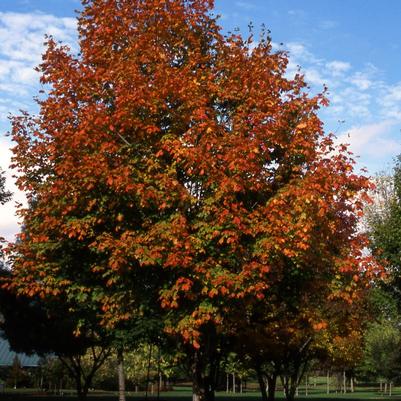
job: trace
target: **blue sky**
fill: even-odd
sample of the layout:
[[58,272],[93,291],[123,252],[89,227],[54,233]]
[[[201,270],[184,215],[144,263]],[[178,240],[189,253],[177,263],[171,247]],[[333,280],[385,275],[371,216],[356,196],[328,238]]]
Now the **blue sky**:
[[[263,22],[270,31],[275,49],[288,49],[290,56],[288,74],[292,75],[300,64],[313,93],[320,92],[324,84],[328,85],[331,105],[320,113],[327,131],[336,133],[339,142],[349,143],[357,158],[359,167],[366,166],[372,175],[380,170],[389,170],[393,159],[401,150],[401,25],[398,20],[401,13],[401,0],[389,0],[381,2],[373,0],[216,0],[216,13],[221,15],[220,24],[225,32],[238,27],[246,34],[248,24],[251,20],[257,31]],[[8,112],[15,113],[20,109],[35,110],[32,98],[38,90],[38,76],[32,69],[40,60],[44,33],[53,34],[56,38],[72,45],[76,43],[74,10],[80,8],[80,0],[0,0],[0,132],[6,133],[9,128],[7,118]],[[17,230],[12,202],[0,208],[0,233],[10,239]],[[7,137],[0,135],[0,167],[8,169],[10,154],[10,143]],[[15,193],[14,201],[23,201],[23,196],[12,185],[12,172],[7,170],[8,186]]]

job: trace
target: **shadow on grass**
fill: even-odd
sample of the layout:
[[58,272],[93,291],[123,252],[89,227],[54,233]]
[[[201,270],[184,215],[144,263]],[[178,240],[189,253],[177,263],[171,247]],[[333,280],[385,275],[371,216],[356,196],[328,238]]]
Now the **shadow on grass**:
[[[306,397],[302,396],[296,397],[296,400],[309,401],[366,401],[370,400],[391,401],[401,401],[401,396],[398,394],[391,397],[385,396],[376,393],[361,392],[360,394],[354,393],[347,396],[341,395],[327,395],[317,394]],[[42,395],[7,393],[0,394],[0,401],[77,401],[77,397],[68,395],[61,396],[49,395]],[[164,394],[158,398],[153,396],[145,397],[144,395],[126,396],[127,401],[192,401],[192,396],[187,394],[185,395],[174,392],[168,395]],[[217,394],[216,401],[261,401],[261,396],[259,395],[246,393],[241,395],[234,395],[226,396]],[[87,401],[116,401],[119,395],[109,395],[93,394],[88,396]],[[282,401],[286,399],[280,393],[275,400]]]

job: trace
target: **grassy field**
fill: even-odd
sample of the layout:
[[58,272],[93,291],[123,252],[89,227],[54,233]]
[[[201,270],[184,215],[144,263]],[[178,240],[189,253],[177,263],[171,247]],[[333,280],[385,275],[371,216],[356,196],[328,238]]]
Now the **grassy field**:
[[[303,389],[300,389],[300,393],[297,398],[303,400],[320,401],[356,401],[373,400],[390,401],[401,400],[401,388],[395,388],[391,397],[378,393],[377,389],[370,388],[358,389],[353,393],[342,394],[334,392],[328,395],[318,388],[310,388],[308,396],[302,395]],[[33,390],[7,390],[2,394],[0,394],[0,400],[11,401],[75,401],[76,397],[66,393],[61,396],[40,393]],[[256,392],[248,392],[241,394],[228,394],[222,392],[217,394],[218,401],[260,401],[262,397]],[[192,401],[191,393],[188,388],[178,388],[174,391],[159,394],[160,396],[159,401]],[[115,401],[117,398],[117,393],[106,393],[96,392],[89,395],[89,401]],[[146,401],[145,393],[134,394],[128,392],[127,401]],[[279,401],[284,399],[282,391],[278,391],[276,397]],[[147,401],[158,401],[156,396],[149,395]]]

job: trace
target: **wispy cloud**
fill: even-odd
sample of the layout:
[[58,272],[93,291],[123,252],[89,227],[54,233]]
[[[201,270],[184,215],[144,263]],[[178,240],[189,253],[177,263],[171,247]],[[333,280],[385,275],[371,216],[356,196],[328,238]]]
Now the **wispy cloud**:
[[337,139],[337,143],[346,143],[350,145],[350,149],[355,155],[376,156],[394,155],[394,151],[401,151],[401,142],[397,142],[391,135],[398,126],[400,122],[393,120],[386,120],[375,123],[358,126],[354,126],[340,134]]
[[247,10],[254,10],[258,7],[256,5],[249,1],[236,1],[235,4],[238,7]]
[[17,203],[25,205],[26,201],[24,194],[15,187],[13,174],[15,173],[9,169],[9,167],[11,160],[11,152],[10,148],[11,144],[8,139],[3,137],[4,138],[0,138],[0,166],[6,173],[6,188],[13,193],[12,199],[4,205],[0,205],[0,235],[10,241],[14,240],[15,234],[19,231],[18,226],[18,220],[15,207]]
[[306,18],[307,14],[304,10],[298,9],[293,9],[288,11],[288,15],[289,15],[294,18],[298,19],[302,19]]
[[[383,72],[371,63],[367,63],[358,69],[346,60],[329,60],[317,57],[304,43],[291,42],[284,47],[289,51],[290,59],[287,75],[291,76],[297,72],[300,65],[306,81],[311,87],[312,92],[316,93],[321,92],[324,85],[328,87],[328,97],[331,105],[327,108],[322,109],[320,113],[328,131],[337,132],[341,126],[341,132],[338,138],[338,143],[349,143],[352,151],[356,156],[360,156],[360,164],[368,167],[372,173],[377,169],[381,168],[387,160],[401,152],[401,138],[400,134],[401,118],[401,81],[394,84],[386,82]],[[344,122],[339,126],[338,120]]]
[[324,20],[320,22],[319,21],[318,27],[321,29],[325,30],[329,30],[334,28],[338,26],[338,23],[336,21],[330,20]]
[[[8,123],[7,118],[10,112],[15,114],[20,109],[32,109],[33,105],[32,98],[37,92],[39,75],[34,71],[34,67],[41,62],[41,55],[44,50],[43,44],[45,34],[53,35],[56,40],[62,41],[73,47],[76,42],[76,20],[72,18],[58,18],[52,15],[37,13],[26,13],[0,12],[0,127],[3,133],[8,130]],[[13,172],[9,168],[11,155],[9,139],[3,136],[0,140],[0,167],[7,172],[6,177],[6,185],[13,193],[13,200],[4,205],[0,205],[0,234],[11,241],[18,230],[17,219],[15,215],[15,202],[21,203],[25,201],[24,196],[13,184]]]
[[45,34],[53,35],[56,39],[72,45],[75,43],[76,20],[73,18],[58,18],[52,15],[37,13],[28,13],[0,12],[0,95],[3,99],[21,97],[27,97],[32,90],[37,87],[38,75],[34,70],[35,66],[40,63],[42,54],[44,50],[43,44]]
[[392,86],[383,86],[381,91],[381,95],[378,100],[378,102],[382,108],[382,113],[385,117],[389,118],[393,118],[401,121],[401,82],[400,82]]
[[347,62],[334,60],[335,61],[330,61],[325,64],[325,66],[327,69],[329,74],[336,77],[341,76],[352,68],[350,63]]

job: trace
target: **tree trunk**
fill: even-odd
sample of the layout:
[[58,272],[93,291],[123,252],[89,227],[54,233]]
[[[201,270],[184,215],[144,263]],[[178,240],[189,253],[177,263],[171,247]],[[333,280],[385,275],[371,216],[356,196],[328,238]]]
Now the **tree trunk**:
[[150,344],[149,347],[148,362],[147,369],[146,386],[146,391],[145,396],[146,400],[148,398],[148,394],[150,378],[150,369],[152,353],[152,344]]
[[214,401],[215,397],[214,395],[213,370],[209,368],[209,372],[205,372],[205,368],[204,363],[208,364],[208,361],[204,361],[202,357],[204,357],[197,349],[194,353],[192,371],[192,379],[193,383],[192,387],[193,393],[193,401]]
[[[258,380],[259,385],[262,397],[262,401],[270,401],[266,390],[266,384],[264,380],[263,375],[260,369],[261,368],[256,368],[256,369]],[[270,383],[268,387],[270,394]],[[274,401],[274,398],[273,399]]]
[[284,390],[284,394],[286,398],[287,401],[293,401],[295,398],[296,390],[298,385],[296,377],[284,377],[283,384]]
[[346,373],[344,369],[343,372],[343,392],[345,395],[347,391],[346,386]]
[[218,338],[215,326],[209,322],[202,329],[202,343],[199,349],[189,348],[193,383],[193,401],[215,401],[215,390],[218,372],[218,365],[220,361],[217,349],[217,344]]
[[277,374],[275,373],[271,375],[269,375],[267,376],[268,386],[268,401],[273,401],[275,400],[275,396],[277,380]]
[[81,377],[77,378],[76,379],[76,385],[78,400],[81,401],[86,401],[89,388],[89,387],[87,384],[87,383],[82,384],[81,379]]
[[305,395],[308,396],[308,375],[306,375],[305,380]]
[[330,372],[331,371],[327,370],[327,389],[326,393],[329,394],[330,392]]
[[120,347],[117,351],[117,366],[118,376],[119,396],[119,401],[126,401],[125,388],[125,381],[124,364],[123,351]]

